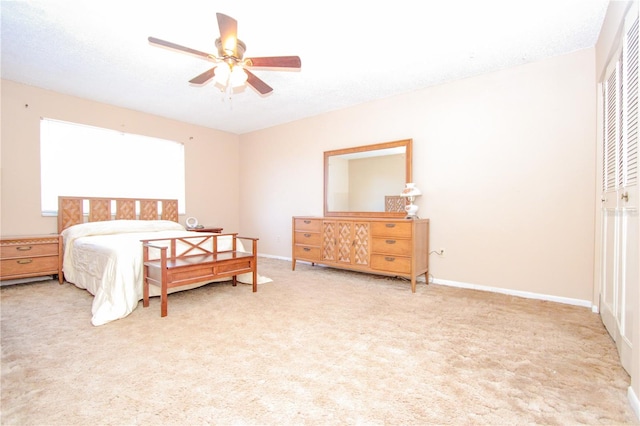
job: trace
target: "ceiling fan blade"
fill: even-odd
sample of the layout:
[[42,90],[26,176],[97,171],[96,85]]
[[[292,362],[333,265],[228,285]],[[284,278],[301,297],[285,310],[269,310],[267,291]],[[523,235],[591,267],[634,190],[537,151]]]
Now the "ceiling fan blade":
[[301,68],[301,60],[299,56],[277,56],[275,57],[263,57],[247,58],[245,62],[246,66],[257,67],[289,68]]
[[224,54],[230,56],[237,56],[237,21],[233,18],[221,13],[216,13],[221,39],[222,49]]
[[244,70],[248,76],[247,83],[255,89],[262,95],[272,92],[274,88],[272,88],[262,80],[245,68]]
[[201,85],[207,82],[213,78],[215,74],[215,69],[218,67],[214,67],[210,69],[197,76],[189,81],[189,83]]
[[170,42],[152,37],[148,37],[148,41],[153,44],[187,53],[208,59],[210,59],[214,56],[207,53],[186,47]]

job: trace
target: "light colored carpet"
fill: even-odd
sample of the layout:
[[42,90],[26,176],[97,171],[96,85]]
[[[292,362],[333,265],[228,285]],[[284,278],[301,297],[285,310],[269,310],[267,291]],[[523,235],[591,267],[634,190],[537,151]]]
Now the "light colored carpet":
[[169,316],[161,319],[158,298],[152,299],[150,308],[138,307],[129,317],[95,328],[90,323],[91,295],[69,284],[59,285],[52,281],[1,287],[2,370],[1,421],[3,425],[58,425],[329,424],[375,424],[406,425],[419,424],[510,425],[635,424],[626,396],[630,378],[619,365],[617,353],[598,316],[585,308],[422,283],[412,295],[408,281],[300,264],[294,273],[288,261],[260,258],[260,273],[274,280],[252,293],[250,286],[219,283],[169,296]]

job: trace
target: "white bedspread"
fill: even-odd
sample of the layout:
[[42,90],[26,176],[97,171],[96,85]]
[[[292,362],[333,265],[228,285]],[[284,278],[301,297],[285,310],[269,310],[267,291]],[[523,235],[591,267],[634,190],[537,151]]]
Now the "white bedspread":
[[[117,220],[111,221],[86,223],[70,227],[63,231],[64,252],[63,271],[66,280],[94,295],[91,323],[96,326],[127,316],[136,308],[143,295],[142,239],[167,238],[187,236],[202,236],[204,234],[185,230],[179,223],[168,221],[160,221]],[[224,244],[231,246],[231,236],[218,238],[219,249],[224,249]],[[238,281],[252,283],[251,274],[238,275]],[[154,286],[150,286],[150,294],[157,297],[159,290]],[[269,278],[259,277],[259,282],[269,282]],[[237,250],[244,251],[239,239]]]

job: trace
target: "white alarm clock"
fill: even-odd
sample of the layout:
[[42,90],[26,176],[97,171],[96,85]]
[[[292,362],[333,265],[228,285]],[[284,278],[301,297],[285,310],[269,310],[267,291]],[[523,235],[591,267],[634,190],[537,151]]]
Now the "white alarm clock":
[[193,217],[188,217],[190,218],[187,218],[185,223],[186,223],[187,228],[191,228],[191,229],[199,227],[198,226],[198,222],[197,218]]

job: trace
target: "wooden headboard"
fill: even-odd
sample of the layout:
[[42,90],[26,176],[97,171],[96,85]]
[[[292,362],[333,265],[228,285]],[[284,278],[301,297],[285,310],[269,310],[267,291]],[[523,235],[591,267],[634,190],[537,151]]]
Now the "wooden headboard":
[[168,220],[178,222],[178,201],[174,199],[113,198],[83,197],[59,196],[58,217],[58,233],[71,226],[87,222],[105,221],[122,219],[135,220]]

